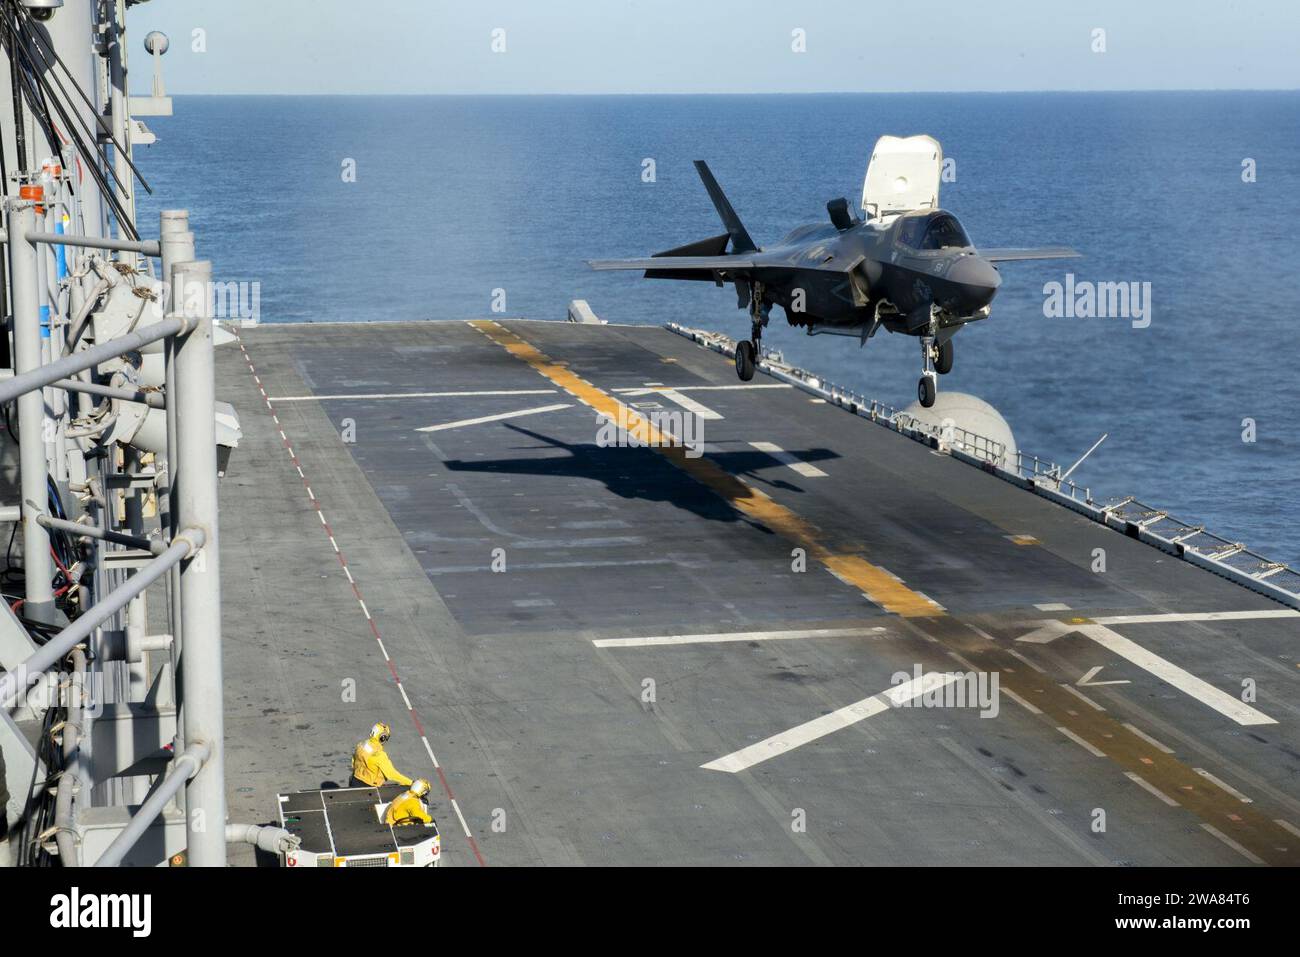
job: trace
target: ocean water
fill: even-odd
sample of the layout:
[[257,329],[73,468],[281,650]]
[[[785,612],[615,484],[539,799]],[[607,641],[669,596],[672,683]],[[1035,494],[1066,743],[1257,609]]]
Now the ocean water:
[[[679,322],[744,336],[748,327],[730,289],[589,272],[582,260],[648,254],[722,231],[690,161],[706,158],[758,244],[773,243],[796,223],[824,220],[827,199],[859,196],[871,146],[880,134],[930,133],[939,139],[957,174],[940,195],[980,246],[1071,244],[1084,253],[1082,261],[1007,264],[991,318],[966,329],[956,338],[956,366],[941,387],[977,394],[1004,413],[1024,450],[1069,464],[1104,432],[1110,437],[1075,475],[1101,495],[1134,495],[1283,560],[1300,565],[1300,387],[1300,238],[1300,92],[977,94],[627,97],[177,97],[175,117],[148,120],[160,141],[137,156],[156,193],[141,200],[141,225],[155,231],[158,205],[189,207],[200,250],[221,279],[259,283],[262,322],[460,319],[492,315],[494,290],[505,290],[505,315],[562,320],[569,299],[586,298],[600,317],[619,323]],[[920,351],[914,339],[880,334],[861,350],[854,340],[796,334],[776,309],[764,343],[831,380],[900,407],[913,400]],[[1045,318],[1043,286],[1069,272],[1082,281],[1150,283],[1151,323],[1145,329],[1119,318]],[[1242,181],[1245,160],[1253,161],[1255,182]],[[642,180],[646,159],[654,161],[654,182]],[[1255,442],[1242,441],[1247,419],[1254,423]],[[356,182],[341,174],[354,162]]]

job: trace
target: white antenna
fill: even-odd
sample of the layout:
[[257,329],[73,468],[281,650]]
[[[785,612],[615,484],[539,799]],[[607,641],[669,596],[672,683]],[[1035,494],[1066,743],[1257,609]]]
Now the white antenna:
[[1102,444],[1108,436],[1108,433],[1101,436],[1066,472],[1059,477],[1058,482],[1064,482],[1092,452]]

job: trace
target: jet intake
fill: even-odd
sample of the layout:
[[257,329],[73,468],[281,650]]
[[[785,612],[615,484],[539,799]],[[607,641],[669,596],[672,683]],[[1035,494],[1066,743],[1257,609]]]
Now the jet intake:
[[856,222],[849,208],[849,201],[842,197],[827,202],[826,207],[832,223],[838,231],[844,231],[852,227]]

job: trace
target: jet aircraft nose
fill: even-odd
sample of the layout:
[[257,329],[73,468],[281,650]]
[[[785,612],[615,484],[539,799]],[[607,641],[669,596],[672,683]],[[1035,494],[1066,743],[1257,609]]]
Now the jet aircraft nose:
[[952,266],[947,276],[948,280],[963,287],[962,294],[971,309],[977,309],[987,305],[992,299],[1001,282],[1001,276],[991,263],[977,255],[969,255],[961,258]]

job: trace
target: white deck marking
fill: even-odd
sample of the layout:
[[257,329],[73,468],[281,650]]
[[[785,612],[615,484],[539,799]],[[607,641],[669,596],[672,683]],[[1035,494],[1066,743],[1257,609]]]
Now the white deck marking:
[[1209,833],[1253,863],[1259,865],[1265,865],[1265,861],[1231,838],[1216,828],[1207,823],[1202,823],[1201,827]]
[[1057,611],[1066,611],[1071,609],[1068,604],[1057,602],[1051,603],[1040,603],[1033,605],[1036,609],[1044,612]]
[[1046,644],[1074,630],[1072,626],[1060,621],[1052,620],[1038,623],[1039,627],[1015,640],[1019,642],[1038,644]]
[[553,389],[530,389],[526,390],[494,390],[448,391],[398,393],[346,394],[320,394],[273,397],[269,401],[280,402],[330,401],[351,399],[364,400],[401,399],[443,397],[509,396],[524,395],[541,395],[554,394],[559,390]]
[[1057,730],[1065,736],[1083,748],[1096,757],[1106,757],[1105,753],[1084,739],[1068,728],[1063,726],[1058,726]]
[[1062,636],[1077,632],[1091,639],[1121,657],[1241,725],[1277,724],[1277,721],[1176,665],[1099,623],[1101,618],[1087,624],[1079,624],[1056,621],[1040,622],[1040,627],[1016,639],[1021,642],[1046,644]]
[[1089,706],[1098,711],[1106,711],[1104,707],[1078,690],[1078,689],[1067,683],[1060,683],[1061,687],[1068,692],[1076,696]]
[[1237,799],[1242,803],[1254,803],[1252,799],[1203,768],[1194,767],[1193,771],[1206,779],[1230,795]]
[[684,634],[626,638],[594,639],[593,646],[600,648],[640,647],[714,643],[821,638],[853,637],[866,635],[875,632],[884,632],[885,628],[877,626],[872,628],[828,629],[815,629],[780,631],[703,634]]
[[1103,617],[1090,619],[1096,624],[1103,625],[1220,621],[1300,617],[1300,611],[1287,609],[1264,609],[1249,611],[1159,614]]
[[1108,628],[1097,624],[1079,626],[1078,630],[1106,648],[1241,725],[1277,724],[1276,720],[1250,706]]
[[1041,715],[1043,712],[1034,705],[1016,693],[1005,687],[1000,687],[999,693],[1008,697],[1032,714]]
[[1156,797],[1169,806],[1179,806],[1178,802],[1161,791],[1144,779],[1135,773],[1126,771],[1125,776]]
[[751,446],[759,451],[764,452],[802,476],[810,478],[815,477],[826,477],[826,473],[812,465],[802,461],[794,455],[769,442],[749,442]]
[[788,384],[756,384],[712,385],[680,386],[670,387],[657,384],[645,387],[622,388],[609,390],[615,393],[633,396],[645,395],[653,392],[668,391],[684,392],[689,391],[724,391],[762,389],[789,389],[794,387]]
[[724,418],[721,414],[674,389],[659,390],[659,394],[690,412],[698,418],[708,420],[720,420]]
[[1300,828],[1298,828],[1285,819],[1275,819],[1275,823],[1292,835],[1296,837],[1300,838]]
[[1013,649],[1008,649],[1008,653],[1024,664],[1028,667],[1042,674],[1047,674],[1043,668]]
[[1080,687],[1093,687],[1113,685],[1131,684],[1129,680],[1123,679],[1099,681],[1093,680],[1098,673],[1105,667],[1099,665],[1089,669],[1076,683]]
[[1164,753],[1169,754],[1173,754],[1174,750],[1165,745],[1136,726],[1130,723],[1124,722],[1123,726],[1135,735],[1153,746]]
[[570,403],[559,403],[545,406],[496,414],[425,427],[416,429],[417,432],[428,433],[493,422],[513,418],[533,415],[555,411],[572,407]]
[[463,830],[467,837],[472,837],[471,832],[458,803],[455,798],[451,798],[450,802],[454,810]]
[[899,705],[958,680],[959,675],[928,672],[918,679],[914,678],[879,694],[864,699],[703,765],[703,769],[737,773]]

